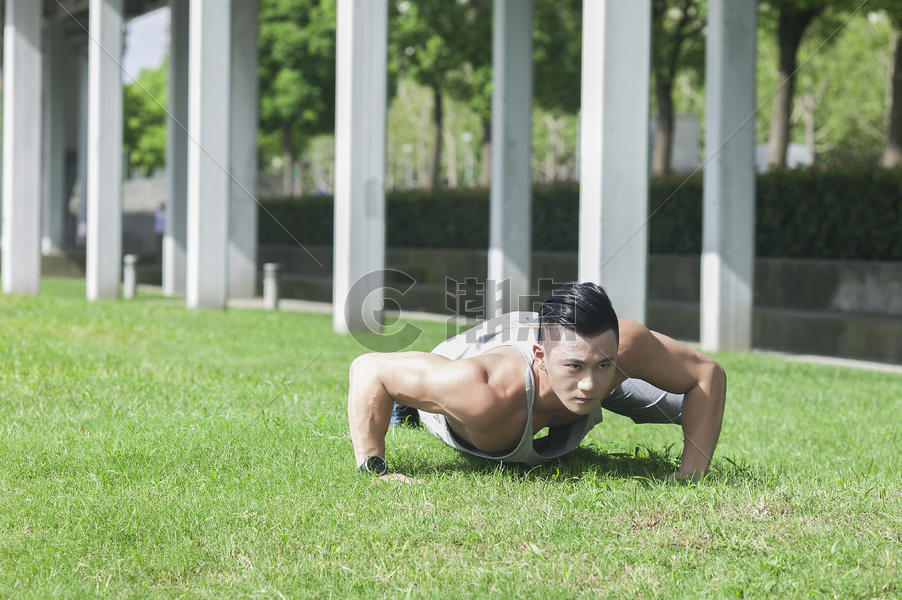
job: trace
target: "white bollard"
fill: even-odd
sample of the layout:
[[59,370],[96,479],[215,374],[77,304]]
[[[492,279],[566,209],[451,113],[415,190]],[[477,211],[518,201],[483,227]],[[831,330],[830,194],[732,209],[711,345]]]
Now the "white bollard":
[[265,263],[263,266],[263,308],[267,310],[273,310],[278,308],[279,296],[279,279],[280,263]]
[[123,295],[124,299],[132,299],[135,297],[136,287],[136,270],[135,266],[138,260],[138,256],[134,254],[126,254],[123,258]]

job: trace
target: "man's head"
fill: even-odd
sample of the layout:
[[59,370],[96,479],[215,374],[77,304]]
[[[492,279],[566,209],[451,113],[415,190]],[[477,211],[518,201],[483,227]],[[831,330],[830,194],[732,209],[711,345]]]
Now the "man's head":
[[614,336],[619,342],[619,329],[618,320],[606,291],[601,286],[587,281],[586,283],[570,283],[553,293],[542,305],[539,311],[539,322],[538,341],[542,342],[556,335],[555,330],[562,328],[584,336],[591,337],[609,330],[614,331]]
[[542,305],[539,312],[538,342],[534,347],[534,354],[539,367],[546,373],[551,388],[566,408],[575,414],[587,414],[595,409],[609,389],[615,376],[615,363],[619,341],[618,321],[608,296],[603,288],[593,283],[571,283],[552,294]]

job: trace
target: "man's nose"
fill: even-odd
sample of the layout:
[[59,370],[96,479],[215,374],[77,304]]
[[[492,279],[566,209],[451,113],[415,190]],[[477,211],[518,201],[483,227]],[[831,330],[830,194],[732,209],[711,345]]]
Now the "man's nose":
[[580,391],[587,392],[591,392],[596,386],[595,378],[591,375],[586,375],[580,379],[578,386]]

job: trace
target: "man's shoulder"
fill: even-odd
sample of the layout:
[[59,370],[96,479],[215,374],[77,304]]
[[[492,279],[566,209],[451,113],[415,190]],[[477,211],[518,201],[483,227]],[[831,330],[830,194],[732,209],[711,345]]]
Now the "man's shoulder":
[[526,366],[521,352],[515,346],[499,346],[488,349],[479,354],[457,360],[450,361],[467,380],[480,382],[488,384],[501,378],[507,378],[513,370],[519,367],[521,380],[523,370]]
[[632,319],[619,318],[619,338],[617,363],[620,367],[628,371],[632,370],[643,363],[649,350],[649,342],[653,340],[651,332],[647,327]]

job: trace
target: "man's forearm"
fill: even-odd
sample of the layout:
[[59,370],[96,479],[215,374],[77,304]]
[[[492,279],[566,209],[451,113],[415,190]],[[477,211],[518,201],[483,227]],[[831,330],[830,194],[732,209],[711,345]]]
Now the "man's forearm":
[[717,444],[721,428],[724,410],[726,387],[726,377],[722,369],[715,363],[703,381],[687,392],[684,397],[682,419],[684,438],[684,449],[678,475],[682,477],[691,476],[699,477],[707,471]]
[[357,359],[352,365],[349,376],[348,416],[351,436],[354,449],[356,464],[360,465],[368,456],[385,456],[385,438],[391,417],[393,400],[379,379],[377,370],[372,360],[365,355]]

